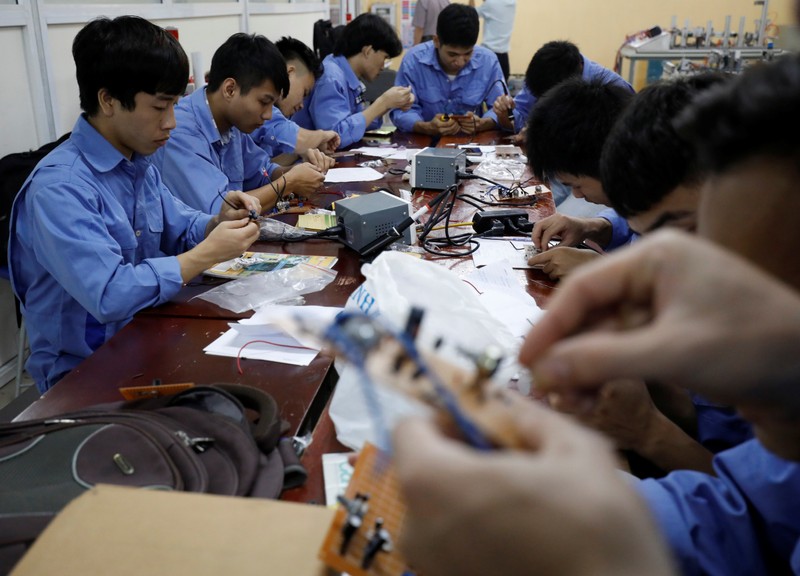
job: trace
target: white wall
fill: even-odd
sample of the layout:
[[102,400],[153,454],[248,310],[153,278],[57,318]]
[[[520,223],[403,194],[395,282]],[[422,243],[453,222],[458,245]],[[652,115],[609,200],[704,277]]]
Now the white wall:
[[0,93],[0,110],[4,110],[0,117],[0,156],[37,146],[38,142],[35,127],[36,123],[31,95],[31,82],[28,74],[24,40],[22,27],[12,27],[8,28],[0,28],[0,54],[2,58],[0,65],[4,85]]

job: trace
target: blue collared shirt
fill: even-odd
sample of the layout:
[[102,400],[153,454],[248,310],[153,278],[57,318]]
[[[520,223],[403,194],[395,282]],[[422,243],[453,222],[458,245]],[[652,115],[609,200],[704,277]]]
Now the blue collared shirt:
[[77,120],[71,137],[40,162],[23,186],[11,211],[9,257],[13,286],[26,320],[31,354],[25,366],[43,393],[130,321],[136,311],[168,301],[183,285],[179,262],[173,255],[184,252],[203,240],[210,217],[187,207],[169,192],[149,159],[135,154],[130,162],[82,117]]
[[390,117],[399,130],[412,133],[415,122],[432,120],[437,114],[463,114],[471,112],[483,117],[483,105],[486,104],[490,110],[496,98],[503,94],[503,74],[495,53],[477,45],[468,64],[451,81],[440,65],[436,49],[431,40],[413,47],[405,54],[396,77],[395,85],[411,87],[416,100],[408,111],[397,109],[390,111]]
[[[583,61],[583,66],[582,79],[587,82],[598,80],[605,84],[614,84],[629,89],[632,93],[634,91],[630,84],[617,74],[590,60],[582,55]],[[514,99],[515,103],[514,116],[515,120],[514,125],[516,133],[520,131],[526,124],[531,111],[537,99],[529,90],[527,86],[524,86]],[[497,122],[497,118],[493,111],[490,111],[489,115]]]
[[231,190],[249,191],[260,187],[270,182],[270,176],[278,166],[272,163],[266,153],[255,144],[250,137],[233,126],[225,138],[220,135],[212,116],[206,97],[206,89],[204,88],[179,101],[175,111],[177,127],[171,132],[168,144],[153,154],[153,161],[160,170],[163,179],[169,190],[188,205],[209,214],[217,214],[223,201],[221,197]]
[[342,148],[348,146],[362,139],[367,129],[376,129],[382,125],[382,118],[376,118],[368,127],[362,111],[367,107],[363,99],[365,87],[353,71],[346,57],[330,54],[323,61],[324,72],[316,83],[303,108],[291,117],[299,126],[311,130],[331,130],[339,133]]
[[648,479],[637,483],[638,490],[646,502],[666,539],[685,576],[703,575],[720,576],[754,576],[791,573],[800,575],[800,464],[782,459],[770,453],[755,439],[719,454],[714,459],[715,476],[692,471],[676,471],[661,479]]
[[274,106],[272,118],[266,122],[259,128],[250,135],[254,142],[271,158],[286,153],[292,153],[296,150],[298,136],[300,129],[299,125],[284,116],[277,106]]
[[629,228],[628,221],[617,213],[613,208],[607,208],[599,213],[596,217],[606,219],[611,224],[612,230],[612,238],[608,245],[604,246],[604,250],[610,251],[630,243],[639,238],[639,235]]

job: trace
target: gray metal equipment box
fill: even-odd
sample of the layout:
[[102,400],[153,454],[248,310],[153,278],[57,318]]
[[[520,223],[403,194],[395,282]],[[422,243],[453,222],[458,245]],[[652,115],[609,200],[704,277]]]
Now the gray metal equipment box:
[[465,172],[466,164],[466,150],[454,148],[433,148],[429,147],[423,149],[414,156],[411,165],[411,173],[410,182],[412,187],[417,188],[437,190],[444,190],[457,182],[456,171]]
[[[344,243],[355,250],[360,252],[366,246],[375,240],[383,237],[391,230],[393,226],[401,222],[409,216],[410,204],[382,190],[357,197],[336,201],[335,206],[337,221],[344,229]],[[406,228],[400,241],[406,244],[411,244],[411,230]]]

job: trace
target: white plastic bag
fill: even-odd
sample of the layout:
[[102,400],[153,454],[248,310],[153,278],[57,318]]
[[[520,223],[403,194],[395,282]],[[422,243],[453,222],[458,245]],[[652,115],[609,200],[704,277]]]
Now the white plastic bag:
[[[518,368],[515,359],[520,342],[498,321],[492,318],[480,301],[477,292],[454,273],[443,266],[398,252],[386,251],[371,264],[364,265],[362,271],[367,280],[353,292],[345,306],[346,311],[358,309],[369,315],[378,315],[400,331],[404,326],[412,306],[421,307],[426,311],[416,340],[421,349],[433,349],[433,344],[441,338],[444,342],[437,351],[452,363],[468,367],[470,363],[458,349],[462,349],[480,353],[491,344],[506,352],[506,359],[497,376],[497,381],[508,381]],[[337,369],[340,375],[330,407],[330,414],[340,442],[354,449],[360,449],[366,440],[380,445],[381,435],[374,427],[373,419],[367,406],[358,372],[344,362],[337,360]],[[381,415],[387,428],[391,429],[398,418],[413,409],[413,404],[404,401],[399,395],[380,386]]]

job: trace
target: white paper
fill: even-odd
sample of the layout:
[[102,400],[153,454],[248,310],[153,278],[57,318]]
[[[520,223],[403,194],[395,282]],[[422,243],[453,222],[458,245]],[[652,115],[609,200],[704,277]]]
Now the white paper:
[[308,366],[318,354],[318,350],[289,348],[263,343],[251,343],[240,353],[242,346],[251,342],[263,339],[276,344],[282,344],[288,346],[303,346],[297,340],[275,329],[257,334],[249,333],[241,333],[235,329],[230,329],[203,350],[209,354],[236,358],[237,357],[270,361],[300,366]]
[[341,307],[313,306],[292,306],[271,305],[259,308],[251,318],[241,320],[237,325],[230,325],[241,331],[246,330],[258,330],[259,326],[265,326],[280,330],[288,334],[303,345],[317,349],[321,348],[320,333],[333,323],[335,316],[343,310]]
[[329,453],[322,455],[323,475],[324,480],[326,505],[332,507],[337,506],[337,496],[344,495],[354,470],[353,466],[348,463],[349,453]]
[[521,338],[526,336],[530,329],[544,313],[531,296],[524,291],[512,292],[490,289],[482,293],[479,298],[484,307],[510,331],[513,335]]
[[397,147],[370,147],[366,146],[349,150],[347,153],[359,153],[364,155],[382,158],[386,158],[398,152]]
[[475,266],[479,267],[505,260],[511,264],[512,268],[519,269],[531,269],[536,267],[528,265],[525,253],[524,246],[532,244],[529,239],[518,238],[511,241],[498,239],[480,238],[480,248],[472,255]]
[[384,177],[384,175],[372,168],[366,167],[355,167],[351,168],[333,168],[329,169],[325,176],[325,183],[331,183],[358,182],[376,181]]
[[510,263],[506,260],[499,260],[482,267],[475,270],[464,276],[463,280],[467,281],[480,292],[482,292],[492,289],[507,291],[517,291],[525,293],[524,289],[517,279]]
[[476,148],[480,150],[481,154],[487,154],[495,152],[496,147],[493,145],[481,145],[473,144],[467,143],[469,144],[463,144],[459,145],[459,149],[465,149]]
[[401,149],[396,151],[390,155],[385,157],[386,159],[393,160],[408,160],[410,161],[412,157],[422,150],[418,148],[409,148],[405,149]]

